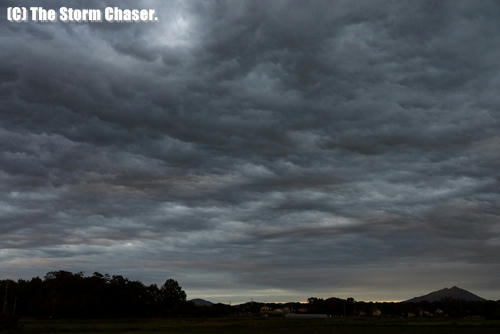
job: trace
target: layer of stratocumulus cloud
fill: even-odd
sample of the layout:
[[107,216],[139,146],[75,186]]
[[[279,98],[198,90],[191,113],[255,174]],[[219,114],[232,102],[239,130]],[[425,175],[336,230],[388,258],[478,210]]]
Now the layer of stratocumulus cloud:
[[[358,299],[403,299],[444,286],[459,285],[490,298],[500,298],[498,287],[500,242],[500,123],[500,62],[500,5],[494,2],[453,1],[385,2],[317,1],[307,4],[301,1],[119,1],[121,8],[158,8],[158,24],[63,24],[10,23],[0,19],[0,273],[11,278],[38,276],[50,270],[121,273],[146,282],[160,282],[174,276],[191,296],[223,301],[306,299],[313,295],[354,297]],[[105,5],[99,1],[71,1],[72,8],[99,8]],[[58,8],[68,1],[47,1],[45,7]]]

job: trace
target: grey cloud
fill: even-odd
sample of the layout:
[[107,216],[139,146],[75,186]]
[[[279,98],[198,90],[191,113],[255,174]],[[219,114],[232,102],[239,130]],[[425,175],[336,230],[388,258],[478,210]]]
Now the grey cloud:
[[[306,298],[310,294],[349,294],[362,298],[402,299],[410,296],[391,278],[397,273],[411,286],[440,288],[440,282],[470,286],[496,299],[500,293],[484,275],[498,273],[499,165],[498,59],[499,53],[497,3],[464,1],[380,2],[319,1],[308,4],[297,1],[224,1],[216,2],[147,1],[119,3],[120,7],[153,7],[159,10],[159,24],[12,24],[1,19],[0,106],[0,269],[10,277],[37,275],[58,268],[125,273],[148,282],[163,280],[165,275],[176,276],[190,290],[202,297],[251,299],[252,294],[281,299]],[[102,7],[100,2],[70,2],[73,7]],[[56,8],[68,3],[52,1],[45,6]]]

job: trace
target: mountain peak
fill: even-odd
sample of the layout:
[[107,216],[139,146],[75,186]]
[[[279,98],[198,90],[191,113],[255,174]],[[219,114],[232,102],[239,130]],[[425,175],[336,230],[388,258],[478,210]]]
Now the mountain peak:
[[484,301],[486,300],[466,290],[458,287],[454,286],[450,288],[444,288],[419,297],[415,297],[405,301],[406,302],[433,302],[440,301],[446,299],[451,299],[467,301]]
[[197,306],[211,306],[214,304],[211,302],[203,299],[197,298],[194,299],[188,300]]

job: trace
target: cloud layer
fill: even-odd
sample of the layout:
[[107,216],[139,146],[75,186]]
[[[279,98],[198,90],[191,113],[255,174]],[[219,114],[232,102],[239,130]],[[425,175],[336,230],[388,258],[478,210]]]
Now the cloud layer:
[[[316,1],[309,4],[299,1],[119,1],[121,8],[157,8],[161,22],[146,24],[14,24],[0,19],[0,273],[11,278],[27,277],[58,269],[123,273],[135,279],[160,283],[170,276],[178,279],[190,297],[199,296],[221,301],[305,299],[310,296],[352,296],[363,299],[403,299],[433,289],[456,284],[489,298],[500,298],[497,279],[500,275],[500,94],[500,5],[494,2],[452,1],[386,2]],[[102,2],[70,2],[74,8],[101,8]],[[58,8],[66,2],[47,2],[47,7]]]

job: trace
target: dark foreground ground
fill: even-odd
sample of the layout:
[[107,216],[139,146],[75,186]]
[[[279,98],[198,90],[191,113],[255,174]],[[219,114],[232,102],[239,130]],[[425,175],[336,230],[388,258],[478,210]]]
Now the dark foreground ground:
[[20,328],[16,330],[4,331],[0,333],[93,333],[126,333],[130,334],[155,333],[243,333],[261,334],[268,333],[305,333],[310,334],[337,333],[341,334],[362,333],[451,333],[455,334],[468,333],[500,333],[500,321],[470,320],[409,320],[363,319],[285,319],[281,318],[261,319],[237,319],[231,318],[223,319],[207,318],[209,319],[195,318],[191,319],[145,319],[101,320],[44,320],[24,319],[20,320]]

